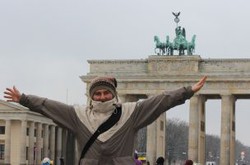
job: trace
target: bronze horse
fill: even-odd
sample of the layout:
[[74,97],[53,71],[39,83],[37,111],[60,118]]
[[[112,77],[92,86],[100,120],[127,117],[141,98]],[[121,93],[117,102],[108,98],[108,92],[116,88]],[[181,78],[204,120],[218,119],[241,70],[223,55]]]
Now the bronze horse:
[[[159,37],[158,36],[154,36],[154,40],[156,44],[155,50],[155,53],[157,53],[159,55],[164,55],[166,52],[166,43],[160,41]],[[159,52],[156,51],[158,48],[159,50]]]

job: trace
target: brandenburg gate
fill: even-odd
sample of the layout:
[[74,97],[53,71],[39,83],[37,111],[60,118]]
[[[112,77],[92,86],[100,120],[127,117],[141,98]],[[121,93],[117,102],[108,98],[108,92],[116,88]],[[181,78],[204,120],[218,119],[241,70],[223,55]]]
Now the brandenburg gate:
[[[220,137],[221,141],[220,146],[220,165],[233,165],[235,161],[235,103],[237,99],[246,99],[250,98],[250,59],[203,59],[198,55],[173,56],[157,55],[151,55],[147,59],[121,60],[88,60],[90,67],[90,72],[80,78],[87,84],[87,89],[91,79],[96,76],[105,75],[111,75],[117,78],[118,82],[118,93],[121,101],[136,101],[147,98],[160,93],[165,90],[172,90],[184,86],[192,85],[198,81],[204,75],[208,76],[207,82],[203,88],[190,99],[189,116],[189,131],[188,154],[188,158],[200,164],[205,164],[205,127],[206,123],[205,110],[206,110],[205,103],[208,99],[221,99],[221,132]],[[158,156],[165,156],[165,124],[166,120],[165,113],[153,123],[147,127],[147,160],[153,165]]]

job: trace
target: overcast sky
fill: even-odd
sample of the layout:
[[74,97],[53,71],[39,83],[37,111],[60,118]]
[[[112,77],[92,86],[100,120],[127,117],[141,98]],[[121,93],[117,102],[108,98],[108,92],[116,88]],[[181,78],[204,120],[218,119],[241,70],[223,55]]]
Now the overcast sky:
[[[0,76],[0,91],[4,91],[6,87],[16,85],[21,92],[43,96],[70,104],[84,104],[86,100],[85,95],[85,86],[78,76],[89,73],[89,66],[86,60],[93,59],[145,59],[154,54],[154,46],[153,36],[157,35],[163,40],[167,34],[172,41],[175,36],[174,29],[176,25],[172,12],[181,12],[179,25],[186,28],[187,40],[191,40],[192,35],[196,34],[196,49],[195,53],[205,59],[212,58],[250,58],[250,48],[249,44],[250,34],[250,3],[246,0],[202,0],[176,0],[172,1],[160,0],[79,0],[72,1],[65,0],[0,0]],[[236,120],[236,137],[244,143],[250,145],[250,134],[245,126],[250,124],[248,119],[250,115],[248,99],[243,101],[237,101]],[[220,101],[207,101],[207,133],[220,135]],[[168,117],[175,117],[188,121],[188,103],[168,112]]]

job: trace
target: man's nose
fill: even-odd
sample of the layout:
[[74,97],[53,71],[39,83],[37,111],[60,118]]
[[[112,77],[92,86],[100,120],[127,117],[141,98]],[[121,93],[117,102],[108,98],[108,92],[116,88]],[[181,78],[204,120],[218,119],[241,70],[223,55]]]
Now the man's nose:
[[101,94],[101,98],[100,96],[101,99],[105,99],[105,94]]

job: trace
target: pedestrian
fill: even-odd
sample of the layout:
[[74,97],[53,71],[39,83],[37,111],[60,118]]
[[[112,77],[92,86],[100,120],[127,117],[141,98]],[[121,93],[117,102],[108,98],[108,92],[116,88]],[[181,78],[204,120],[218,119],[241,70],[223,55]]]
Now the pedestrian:
[[138,153],[136,152],[134,153],[135,165],[142,165],[142,161],[138,159]]
[[185,164],[183,165],[193,165],[193,161],[191,160],[186,160]]
[[46,157],[42,160],[41,165],[52,165],[51,160],[47,157]]
[[156,161],[156,165],[164,165],[164,163],[165,159],[161,156],[159,157],[158,157]]
[[[115,78],[111,77],[98,77],[92,80],[89,87],[88,96],[90,100],[90,104],[82,108],[76,107],[48,99],[32,95],[21,94],[15,86],[5,89],[4,96],[8,102],[17,102],[35,112],[41,113],[51,119],[59,125],[70,130],[75,135],[77,142],[78,150],[83,152],[79,155],[79,164],[84,165],[121,165],[134,164],[134,160],[133,156],[136,135],[138,130],[152,123],[164,112],[173,107],[184,103],[188,99],[192,97],[194,93],[200,90],[203,86],[206,80],[206,76],[192,86],[184,87],[171,91],[165,91],[162,93],[139,102],[118,103],[117,86],[117,82]],[[101,124],[107,126],[105,127],[98,128]],[[88,139],[92,136],[91,140]]]
[[64,165],[64,158],[62,157],[60,157],[60,165]]

